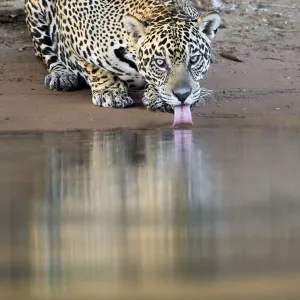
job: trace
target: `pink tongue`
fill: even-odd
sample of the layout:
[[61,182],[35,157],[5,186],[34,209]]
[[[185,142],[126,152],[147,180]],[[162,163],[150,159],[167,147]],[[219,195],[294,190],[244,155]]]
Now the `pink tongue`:
[[193,124],[192,119],[191,111],[190,109],[190,105],[179,105],[174,107],[174,118],[173,127],[182,124]]

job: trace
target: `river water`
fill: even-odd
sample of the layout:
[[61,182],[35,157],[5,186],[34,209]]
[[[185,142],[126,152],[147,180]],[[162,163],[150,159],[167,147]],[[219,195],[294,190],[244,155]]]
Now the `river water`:
[[175,130],[44,133],[0,134],[0,291],[1,299],[182,299],[283,299],[300,299],[300,131],[295,130],[256,128],[249,129],[225,128]]

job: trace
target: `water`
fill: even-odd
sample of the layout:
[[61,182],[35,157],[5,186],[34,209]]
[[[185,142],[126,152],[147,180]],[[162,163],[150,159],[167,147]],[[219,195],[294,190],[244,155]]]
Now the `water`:
[[1,299],[175,299],[283,299],[299,299],[300,295],[300,131],[279,129],[226,129],[216,128],[199,130],[134,131],[12,134],[0,135],[0,291]]

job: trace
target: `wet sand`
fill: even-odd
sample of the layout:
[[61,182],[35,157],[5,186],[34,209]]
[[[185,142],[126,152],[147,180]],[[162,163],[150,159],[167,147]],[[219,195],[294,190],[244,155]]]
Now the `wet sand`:
[[[300,29],[299,20],[300,12],[296,9],[291,10],[274,6],[266,15],[247,14],[241,15],[241,11],[223,12],[223,18],[226,28],[220,29],[216,38],[213,42],[213,62],[202,86],[214,90],[214,96],[207,99],[206,105],[201,105],[194,111],[194,127],[198,127],[218,125],[249,126],[263,125],[278,126],[298,123],[300,111],[300,52],[298,36],[294,33]],[[12,23],[0,25],[0,131],[49,130],[99,129],[126,128],[162,128],[171,127],[173,115],[165,113],[146,112],[140,103],[140,94],[133,95],[137,105],[131,108],[120,110],[95,107],[92,103],[90,89],[67,93],[51,91],[46,89],[43,85],[43,81],[46,71],[43,66],[34,56],[24,23]],[[219,55],[225,51],[232,53],[244,62],[234,62]],[[274,1],[281,4],[285,1]],[[283,15],[278,17],[278,12]]]

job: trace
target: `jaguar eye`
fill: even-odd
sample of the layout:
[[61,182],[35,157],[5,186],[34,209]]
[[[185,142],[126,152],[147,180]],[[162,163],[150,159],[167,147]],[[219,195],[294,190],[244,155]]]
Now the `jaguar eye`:
[[190,60],[190,64],[192,65],[196,65],[200,60],[201,56],[199,55],[195,55],[191,57]]
[[156,59],[154,61],[157,67],[164,69],[168,68],[167,67],[167,64],[165,60],[160,58]]

